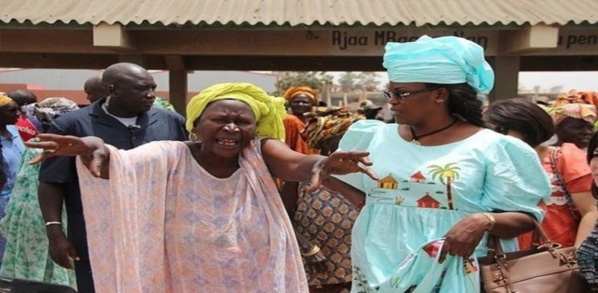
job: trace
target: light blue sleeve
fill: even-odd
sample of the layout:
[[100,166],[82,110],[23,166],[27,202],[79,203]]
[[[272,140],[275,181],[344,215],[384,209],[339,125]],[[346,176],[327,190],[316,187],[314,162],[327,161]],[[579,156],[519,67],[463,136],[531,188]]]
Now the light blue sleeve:
[[[377,120],[370,119],[368,120],[362,120],[355,123],[349,128],[340,141],[338,151],[368,151],[371,143],[376,133],[385,123]],[[333,176],[338,179],[364,192],[365,192],[364,182],[365,176],[370,180],[365,174],[361,173],[352,173],[354,174],[340,175]]]
[[511,137],[504,136],[494,144],[494,148],[489,149],[487,156],[486,172],[484,190],[485,195],[482,199],[482,205],[494,211],[518,211],[527,213],[535,217],[540,223],[545,213],[538,205],[540,201],[549,199],[551,192],[550,182],[539,160],[537,153],[530,147],[522,141]]
[[23,141],[22,140],[18,131],[18,128],[14,125],[7,125],[6,127],[8,131],[12,134],[13,138],[13,143],[19,151],[19,152],[23,153],[24,152],[26,148]]

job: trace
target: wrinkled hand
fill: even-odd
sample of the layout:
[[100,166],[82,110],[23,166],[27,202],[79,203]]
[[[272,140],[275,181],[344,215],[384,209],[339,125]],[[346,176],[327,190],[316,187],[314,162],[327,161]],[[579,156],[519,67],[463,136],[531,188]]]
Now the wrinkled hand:
[[331,175],[341,175],[359,172],[364,173],[374,180],[378,180],[378,177],[370,167],[372,163],[367,157],[370,152],[333,152],[331,155],[315,164],[312,173],[312,184],[307,189],[307,191],[314,191],[320,186],[321,180],[325,179]]
[[466,217],[453,226],[445,235],[445,241],[439,257],[439,261],[441,264],[445,260],[447,253],[454,256],[460,256],[466,258],[470,257],[474,253],[475,249],[484,235],[486,231],[487,218],[485,216],[475,213],[477,214],[472,214]]
[[321,251],[309,257],[304,257],[305,259],[306,264],[305,265],[306,269],[312,272],[315,272],[319,274],[324,273],[328,270],[327,263],[327,259]]
[[81,156],[82,161],[95,177],[99,177],[103,168],[106,168],[107,164],[108,151],[105,147],[102,139],[90,136],[81,138],[73,136],[52,134],[39,134],[38,137],[41,141],[36,142],[32,141],[25,142],[25,145],[30,148],[36,148],[45,150],[41,154],[31,160],[28,164],[37,164],[46,159],[57,156]]
[[59,265],[67,269],[75,269],[71,259],[76,261],[80,260],[71,242],[67,238],[64,232],[60,231],[55,233],[49,237],[49,253],[52,260]]

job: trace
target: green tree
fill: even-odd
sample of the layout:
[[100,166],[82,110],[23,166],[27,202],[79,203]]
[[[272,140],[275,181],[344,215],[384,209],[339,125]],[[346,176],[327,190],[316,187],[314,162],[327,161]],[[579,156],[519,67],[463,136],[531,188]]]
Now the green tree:
[[378,91],[379,89],[379,84],[378,77],[377,73],[373,72],[362,72],[358,74],[357,75],[357,80],[355,84],[355,88],[370,92],[373,91]]
[[286,90],[290,87],[295,86],[307,86],[312,88],[320,92],[326,83],[331,83],[333,79],[333,76],[325,72],[317,71],[308,71],[306,72],[279,72],[278,80],[276,83],[276,92],[272,93],[273,95],[282,96]]
[[347,92],[352,91],[356,89],[357,77],[358,79],[359,74],[351,72],[346,72],[342,75],[341,75],[338,81],[342,91]]
[[377,73],[373,72],[346,72],[342,75],[341,75],[338,81],[342,91],[346,91],[347,92],[356,90],[373,91],[378,91],[379,85],[378,77]]

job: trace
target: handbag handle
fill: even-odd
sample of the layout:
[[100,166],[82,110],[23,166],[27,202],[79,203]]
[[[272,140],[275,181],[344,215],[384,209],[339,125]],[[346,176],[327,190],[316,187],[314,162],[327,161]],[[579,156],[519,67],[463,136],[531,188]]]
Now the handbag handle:
[[571,194],[561,174],[557,168],[558,158],[562,151],[560,147],[556,147],[552,149],[550,156],[550,160],[551,168],[553,173],[556,178],[557,182],[561,188],[564,195],[565,195],[567,202],[567,206],[571,215],[573,219],[579,222],[582,217],[576,209],[574,204],[572,200]]
[[[507,292],[515,292],[512,287],[508,271],[508,267],[506,262],[507,258],[507,254],[504,253],[500,244],[499,238],[491,234],[488,237],[487,244],[488,254],[486,258],[493,262],[500,273],[506,286]],[[555,259],[560,256],[557,255],[558,251],[557,250],[561,245],[557,243],[553,243],[547,236],[541,227],[541,226],[534,218],[530,217],[534,224],[534,229],[531,247],[528,251],[522,251],[531,254],[538,252],[540,250],[546,249]],[[508,253],[511,254],[518,254],[518,252]]]
[[[534,223],[534,227],[531,246],[532,247],[528,250],[535,251],[542,249],[547,249],[551,251],[560,247],[560,244],[554,243],[551,241],[543,230],[541,226],[534,218],[530,217]],[[505,254],[500,244],[499,238],[494,235],[489,234],[487,241],[488,256],[497,261],[505,258]]]

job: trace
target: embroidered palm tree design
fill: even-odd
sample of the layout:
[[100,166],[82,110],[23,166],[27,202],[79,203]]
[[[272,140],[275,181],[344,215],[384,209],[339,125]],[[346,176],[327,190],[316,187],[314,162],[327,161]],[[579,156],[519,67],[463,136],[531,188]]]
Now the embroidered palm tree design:
[[453,182],[459,178],[459,172],[460,168],[455,166],[456,163],[448,163],[444,167],[437,165],[433,165],[428,167],[431,173],[432,179],[436,179],[437,176],[441,183],[447,186],[447,199],[448,209],[452,210],[454,209],[453,204],[453,200],[452,196],[451,187],[452,182]]

